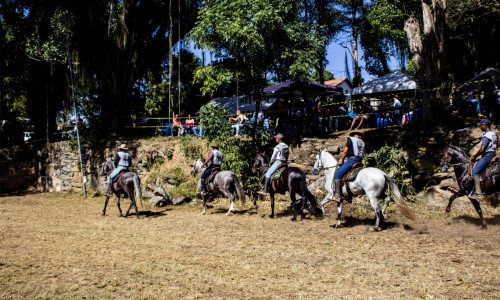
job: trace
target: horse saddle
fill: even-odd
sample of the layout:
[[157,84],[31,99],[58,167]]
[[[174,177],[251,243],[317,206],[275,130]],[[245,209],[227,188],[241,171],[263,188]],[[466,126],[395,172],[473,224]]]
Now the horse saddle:
[[271,181],[275,181],[279,180],[284,170],[285,171],[288,167],[288,165],[287,164],[283,164],[278,167],[278,168],[271,176]]
[[352,166],[351,170],[342,177],[340,186],[341,188],[341,195],[342,193],[342,188],[345,184],[346,187],[347,195],[343,195],[349,203],[352,203],[352,200],[353,194],[349,187],[347,183],[355,180],[358,174],[363,168],[363,163],[361,162],[357,162]]
[[363,164],[362,162],[359,162],[355,163],[349,171],[349,172],[345,174],[342,178],[341,183],[343,184],[347,182],[354,181],[356,178],[358,174],[362,169],[363,168]]
[[498,161],[497,161],[492,164],[489,165],[485,171],[485,176],[488,177],[495,175],[500,173],[500,162]]
[[212,168],[211,172],[207,177],[205,181],[206,186],[207,186],[211,183],[212,183],[215,177],[221,170],[222,169],[218,166],[217,166],[213,168]]
[[128,172],[128,170],[122,169],[115,177],[112,182],[113,183],[117,182],[118,179],[126,172]]

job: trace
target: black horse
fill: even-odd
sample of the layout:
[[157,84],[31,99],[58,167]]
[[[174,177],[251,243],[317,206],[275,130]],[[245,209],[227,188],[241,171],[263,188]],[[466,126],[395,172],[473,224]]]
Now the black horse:
[[[122,211],[120,205],[120,196],[124,195],[125,199],[127,196],[130,200],[130,205],[126,212],[125,217],[128,216],[131,208],[134,207],[137,218],[139,218],[139,214],[138,209],[136,203],[136,199],[139,199],[141,204],[141,208],[143,207],[142,202],[142,193],[140,185],[140,180],[138,176],[133,172],[122,172],[115,178],[112,184],[112,192],[116,195],[117,199],[117,205],[119,212],[119,216],[123,216]],[[106,176],[106,180],[109,175],[115,168],[113,161],[110,157],[108,160],[103,163],[101,171],[101,175]],[[106,209],[110,196],[106,196],[104,207],[102,213],[103,217],[106,213]]]
[[[464,195],[468,197],[479,215],[483,228],[487,227],[479,201],[471,197],[470,196],[474,189],[474,185],[471,174],[472,174],[472,167],[469,156],[465,150],[455,145],[449,145],[444,150],[439,169],[442,172],[446,172],[450,166],[453,166],[455,174],[460,190],[452,195],[449,200],[445,213],[448,217],[453,201],[457,198]],[[490,176],[486,173],[493,173],[488,169],[480,175],[482,192],[486,194],[491,194],[500,191],[500,173],[497,173]]]
[[[281,194],[289,193],[291,199],[293,212],[292,221],[296,221],[297,211],[299,211],[302,215],[307,201],[308,200],[311,205],[309,212],[313,214],[319,214],[322,212],[317,207],[317,202],[314,196],[310,192],[307,187],[305,173],[300,169],[296,167],[288,167],[282,171],[279,179],[275,181],[271,180],[268,191],[269,190],[271,205],[271,213],[270,217],[274,218],[275,214],[274,211],[275,201],[274,194],[278,193]],[[259,176],[261,188],[263,185],[263,178],[268,169],[269,158],[263,153],[259,153],[256,157],[252,169],[253,173]],[[300,194],[302,196],[300,208],[296,206],[296,194]]]

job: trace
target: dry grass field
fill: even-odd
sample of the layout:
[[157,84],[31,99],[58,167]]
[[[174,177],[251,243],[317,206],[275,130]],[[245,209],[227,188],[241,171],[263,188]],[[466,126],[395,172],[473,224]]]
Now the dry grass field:
[[285,213],[287,201],[278,202],[278,218],[268,219],[269,205],[262,200],[258,213],[248,208],[229,216],[225,215],[228,199],[218,199],[206,215],[200,215],[201,204],[143,209],[140,219],[118,217],[114,200],[110,206],[106,217],[101,216],[103,198],[83,198],[77,195],[61,194],[34,194],[0,198],[0,299],[500,299],[500,208],[483,205],[489,228],[481,231],[474,209],[469,205],[461,209],[454,207],[450,219],[442,219],[443,212],[412,204],[419,219],[413,222],[405,219],[393,204],[389,212],[389,219],[384,231],[372,233],[366,229],[373,223],[374,213],[363,200],[345,209],[346,227],[333,230],[334,215],[321,219],[307,218],[293,223]]

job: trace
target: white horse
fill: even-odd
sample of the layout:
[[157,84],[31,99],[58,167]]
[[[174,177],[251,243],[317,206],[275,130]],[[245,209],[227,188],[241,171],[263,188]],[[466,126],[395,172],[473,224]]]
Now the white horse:
[[[230,207],[226,215],[231,214],[234,210],[234,201],[236,192],[241,202],[242,205],[245,206],[246,197],[243,189],[234,173],[230,171],[219,171],[215,176],[212,183],[207,185],[208,195],[203,196],[203,209],[202,214],[206,214],[207,202],[210,197],[214,198],[221,194],[225,196],[230,199]],[[193,176],[199,174],[198,187],[198,193],[201,188],[201,175],[205,168],[201,166],[203,166],[203,160],[199,159],[193,163],[190,174]]]
[[[384,217],[384,213],[392,197],[386,196],[384,199],[385,202],[382,210],[378,203],[379,197],[383,196],[388,186],[395,198],[395,202],[407,218],[414,220],[415,216],[409,207],[402,203],[402,198],[399,189],[394,181],[389,175],[377,168],[369,167],[361,170],[353,181],[347,183],[349,189],[352,194],[356,196],[366,194],[369,199],[370,203],[376,214],[376,219],[375,226],[369,228],[373,231],[380,231],[380,222]],[[330,201],[334,193],[332,186],[335,171],[338,167],[338,163],[334,156],[327,151],[323,150],[316,155],[316,159],[312,173],[317,176],[322,168],[325,172],[326,182],[324,187],[328,193],[324,199],[320,202],[320,207],[324,212],[324,205]],[[337,203],[337,219],[336,228],[341,227],[342,201]],[[345,183],[341,188],[341,195],[347,195],[347,187]]]

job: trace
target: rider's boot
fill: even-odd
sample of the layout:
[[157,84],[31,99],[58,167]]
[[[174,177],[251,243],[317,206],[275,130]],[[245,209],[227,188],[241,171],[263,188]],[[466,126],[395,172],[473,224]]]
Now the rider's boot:
[[201,195],[204,196],[208,194],[206,185],[203,181],[201,184]]
[[335,200],[335,201],[340,203],[342,201],[340,192],[341,186],[341,180],[335,180],[334,183],[334,194],[331,200]]
[[474,184],[474,190],[470,197],[474,199],[479,200],[482,195],[480,184],[480,180],[479,176],[473,176]]
[[107,185],[107,189],[105,195],[106,196],[111,196],[112,194],[112,190],[111,192],[112,187],[111,186],[112,184],[108,182]]
[[268,189],[270,178],[266,177],[265,178],[265,179],[263,187],[258,193],[264,195],[268,193]]

